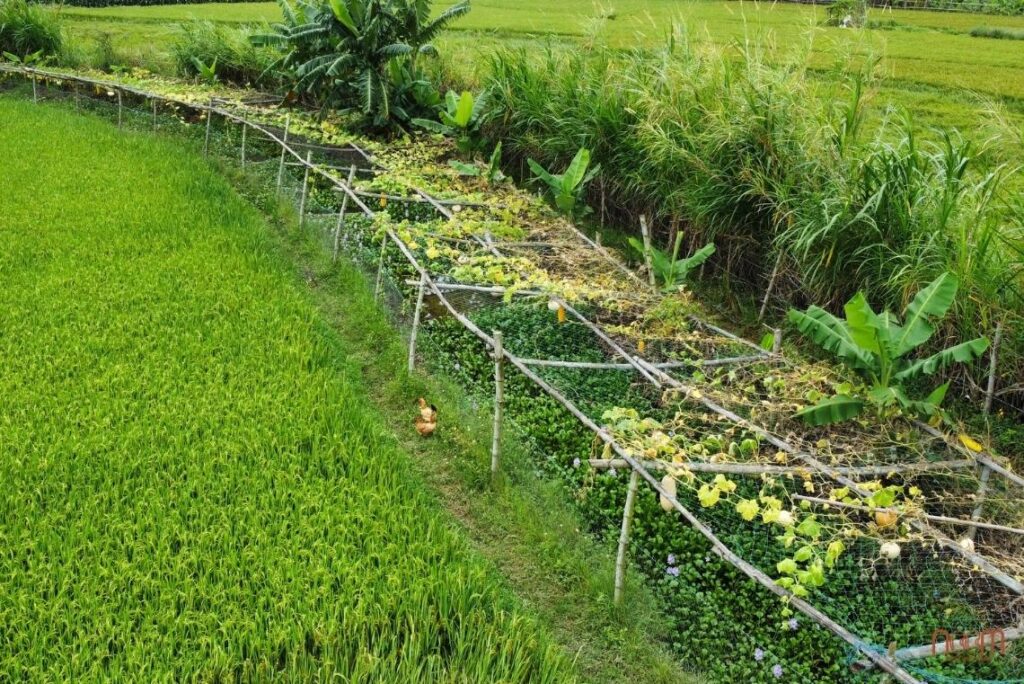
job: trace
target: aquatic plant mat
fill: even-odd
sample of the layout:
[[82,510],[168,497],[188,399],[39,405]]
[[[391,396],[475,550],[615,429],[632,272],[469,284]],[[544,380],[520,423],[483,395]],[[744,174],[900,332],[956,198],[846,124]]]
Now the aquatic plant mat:
[[[417,345],[459,329],[459,352],[494,376],[478,386],[492,392],[496,413],[492,470],[500,477],[502,411],[511,385],[555,401],[591,436],[590,457],[576,464],[581,497],[628,473],[617,570],[624,574],[631,542],[633,509],[640,485],[655,492],[665,513],[701,533],[718,557],[778,599],[780,624],[809,619],[849,646],[847,681],[882,670],[900,682],[1000,680],[1024,674],[1020,651],[1013,646],[1024,620],[1024,510],[1020,503],[1024,480],[1002,459],[959,431],[893,416],[816,429],[793,418],[795,411],[843,384],[832,367],[785,357],[774,340],[752,343],[713,323],[686,293],[663,294],[590,237],[511,184],[493,184],[461,175],[446,163],[455,151],[445,142],[384,144],[356,139],[301,112],[279,110],[274,99],[237,94],[202,102],[122,83],[39,70],[3,67],[12,78],[32,80],[35,97],[75,99],[144,125],[182,127],[212,151],[276,173],[277,191],[298,206],[303,230],[319,234],[325,249],[351,257],[373,274],[378,294],[410,332],[409,367],[417,362]],[[942,663],[955,652],[980,653],[976,662],[959,664],[952,673]],[[859,595],[886,606],[883,615],[858,611]],[[622,388],[614,403],[590,391],[597,384]]]

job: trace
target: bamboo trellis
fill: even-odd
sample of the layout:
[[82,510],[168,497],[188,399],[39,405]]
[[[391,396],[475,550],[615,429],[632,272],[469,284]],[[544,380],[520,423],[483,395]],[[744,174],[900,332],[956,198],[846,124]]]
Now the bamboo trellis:
[[[507,363],[551,397],[614,452],[616,459],[591,459],[594,468],[629,468],[632,480],[623,519],[617,562],[616,595],[620,595],[632,504],[637,483],[642,479],[712,545],[715,554],[771,593],[786,599],[789,605],[854,648],[863,658],[859,665],[877,667],[904,683],[919,682],[900,662],[921,655],[909,648],[891,655],[860,638],[806,600],[791,594],[758,568],[732,551],[716,533],[667,489],[653,473],[672,464],[638,459],[560,390],[542,378],[533,368],[548,366],[633,371],[657,389],[672,388],[725,421],[749,431],[793,457],[816,475],[833,480],[865,498],[869,495],[849,476],[944,469],[967,470],[977,466],[987,479],[993,473],[1022,488],[1024,480],[990,453],[969,451],[930,425],[917,426],[960,458],[907,465],[831,466],[822,462],[813,451],[798,446],[728,409],[667,372],[677,368],[758,362],[787,363],[774,346],[772,352],[709,322],[693,316],[695,324],[754,351],[749,354],[722,359],[703,359],[695,363],[651,361],[624,348],[597,323],[561,299],[554,300],[613,351],[622,361],[602,363],[555,359],[519,358],[502,344],[500,331],[489,335],[454,305],[449,294],[460,291],[504,295],[504,288],[439,282],[390,227],[385,230],[377,276],[379,291],[386,249],[393,244],[417,275],[416,307],[409,347],[409,369],[415,363],[415,345],[424,295],[430,293],[456,321],[480,340],[494,358],[497,390],[491,468],[499,468],[503,366]],[[245,164],[244,144],[257,135],[281,148],[278,187],[286,166],[301,168],[304,176],[300,222],[304,222],[309,176],[320,176],[343,196],[333,240],[336,258],[349,204],[370,220],[376,214],[362,199],[377,196],[352,187],[357,172],[375,173],[379,170],[372,156],[357,145],[334,147],[303,142],[291,137],[287,120],[281,136],[248,112],[235,112],[225,103],[212,99],[203,104],[149,92],[125,84],[46,70],[0,65],[0,72],[22,76],[32,81],[34,100],[38,101],[38,82],[70,84],[96,87],[117,93],[118,123],[122,124],[123,95],[151,101],[155,118],[157,101],[205,114],[204,152],[209,150],[212,121],[216,115],[243,128],[241,160]],[[962,546],[929,523],[938,522],[1022,533],[1020,529],[980,522],[978,514],[967,520],[936,516],[910,516],[910,522],[921,533],[978,568],[1016,595],[1024,595],[1024,585],[981,555]],[[732,463],[692,462],[684,464],[692,471],[749,474],[794,472],[798,467]],[[582,250],[591,250],[637,285],[647,287],[647,283],[601,245],[569,225]],[[451,205],[473,206],[469,200],[439,200],[420,188],[409,186],[410,197],[389,195],[389,199],[427,204],[443,217],[452,218]],[[338,167],[313,163],[313,150],[356,153],[369,168]],[[493,241],[473,236],[483,249],[497,256],[503,255]],[[519,290],[515,296],[551,296],[536,290]],[[808,502],[829,507],[836,503],[805,496]],[[1006,629],[1007,638],[1016,638],[1021,630]],[[348,170],[346,179],[331,172]],[[985,488],[979,490],[979,511]]]

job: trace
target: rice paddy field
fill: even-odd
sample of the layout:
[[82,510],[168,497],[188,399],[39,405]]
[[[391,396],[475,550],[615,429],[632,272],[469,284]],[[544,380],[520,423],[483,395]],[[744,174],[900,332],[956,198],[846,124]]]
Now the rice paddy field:
[[[488,0],[472,3],[473,11],[455,22],[441,40],[449,69],[461,78],[471,79],[484,67],[484,55],[498,45],[537,51],[595,41],[622,49],[664,44],[674,23],[697,39],[725,46],[751,46],[790,53],[797,49],[808,51],[807,64],[827,80],[832,69],[877,59],[879,80],[873,105],[878,112],[893,106],[909,108],[923,125],[952,125],[967,130],[975,127],[991,102],[999,102],[1019,117],[1024,111],[1024,42],[971,35],[972,29],[1024,30],[1024,17],[924,11],[871,9],[871,28],[859,31],[824,26],[824,8],[806,5],[717,0],[621,0],[617,2],[570,0],[563,2]],[[166,53],[182,22],[194,18],[237,24],[275,21],[281,16],[277,3],[234,3],[64,9],[73,33],[86,45],[106,34],[115,49],[156,65],[167,62]],[[454,3],[438,2],[435,11]]]
[[293,273],[270,246],[263,217],[187,145],[142,134],[123,134],[99,118],[1,96],[0,232],[5,246],[0,256],[0,455],[0,678],[9,681],[344,681],[549,682],[574,680],[574,668],[535,619],[524,612],[490,565],[474,551],[426,488],[365,396],[359,373]]

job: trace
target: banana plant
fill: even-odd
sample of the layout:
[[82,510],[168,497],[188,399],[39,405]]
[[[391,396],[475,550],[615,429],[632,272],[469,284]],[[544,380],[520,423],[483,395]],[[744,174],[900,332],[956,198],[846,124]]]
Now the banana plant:
[[552,194],[556,207],[564,213],[572,217],[584,216],[592,210],[581,202],[587,184],[600,172],[600,164],[596,165],[588,170],[590,163],[590,151],[585,148],[580,148],[563,174],[552,174],[531,158],[528,163],[535,176],[547,184]]
[[40,64],[44,62],[43,49],[30,54],[27,54],[22,57],[7,51],[3,51],[3,55],[7,60],[16,65],[25,66],[30,66],[34,64]]
[[413,119],[412,123],[428,130],[456,139],[457,147],[462,154],[469,154],[475,151],[479,131],[486,119],[487,113],[488,94],[486,90],[475,96],[470,92],[464,90],[459,96],[450,90],[446,94],[446,109],[439,112],[440,121],[419,118]]
[[472,177],[482,177],[488,185],[496,185],[507,179],[501,169],[501,164],[502,146],[499,141],[491,155],[487,167],[483,168],[477,164],[473,163],[467,163],[456,160],[450,160],[449,164],[458,171],[460,175]]
[[217,58],[215,57],[211,64],[207,65],[197,57],[193,55],[192,61],[200,78],[207,84],[216,84],[218,80],[217,71]]
[[670,292],[679,289],[686,280],[692,270],[705,262],[710,256],[714,254],[716,249],[714,243],[709,243],[699,249],[690,256],[682,259],[678,257],[683,238],[683,234],[680,230],[677,234],[671,255],[652,246],[648,251],[641,241],[634,237],[628,238],[629,244],[643,256],[649,252],[651,267],[664,292]]
[[981,337],[949,347],[924,358],[914,359],[910,353],[928,342],[936,331],[935,323],[943,318],[954,301],[958,287],[957,277],[945,272],[917,293],[906,309],[902,325],[897,316],[887,311],[876,315],[861,292],[845,304],[845,321],[814,305],[804,311],[790,310],[789,319],[801,332],[863,378],[869,386],[859,397],[850,389],[828,398],[798,412],[798,416],[811,425],[825,425],[855,418],[871,403],[881,413],[895,407],[908,414],[923,417],[936,416],[950,384],[944,383],[922,399],[910,399],[905,388],[906,383],[934,374],[955,363],[965,363],[977,359],[989,347],[987,338]]

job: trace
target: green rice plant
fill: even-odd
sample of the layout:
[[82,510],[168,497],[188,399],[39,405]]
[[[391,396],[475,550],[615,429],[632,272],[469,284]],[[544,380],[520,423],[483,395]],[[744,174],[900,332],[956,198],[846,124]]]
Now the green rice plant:
[[582,202],[582,198],[588,184],[600,171],[600,164],[590,167],[590,151],[585,148],[580,148],[575,155],[564,172],[560,174],[552,174],[532,159],[528,160],[529,165],[536,177],[547,184],[556,207],[565,214],[573,217],[587,214],[592,210]]
[[956,298],[958,283],[953,275],[945,273],[916,294],[907,307],[902,324],[897,316],[887,311],[876,315],[861,292],[845,305],[845,321],[814,305],[803,312],[791,309],[788,317],[798,330],[865,379],[871,385],[863,396],[856,396],[850,388],[800,411],[796,414],[812,425],[824,425],[856,418],[870,402],[881,414],[894,406],[910,415],[930,417],[936,414],[949,386],[947,381],[922,399],[910,399],[905,386],[924,376],[931,376],[954,363],[967,363],[979,358],[988,347],[989,341],[983,336],[944,349],[921,359],[910,359],[910,353],[927,343],[937,330],[935,322],[945,316]]
[[6,678],[55,681],[335,681],[557,683],[575,680],[575,667],[505,587],[492,565],[470,547],[369,400],[359,366],[319,310],[264,219],[190,143],[116,130],[110,121],[0,95],[0,146],[10,157],[0,168],[5,246],[0,253],[0,284],[5,300],[0,379],[0,539],[0,600],[5,622],[0,634],[0,670]]
[[1024,40],[1024,30],[1001,27],[980,26],[974,28],[970,31],[970,35],[974,37],[994,38],[998,39],[1017,40]]
[[62,23],[58,13],[50,8],[22,0],[0,0],[0,53],[8,53],[22,59],[32,55],[39,55],[40,58],[57,56],[61,52],[64,43],[62,29]]

